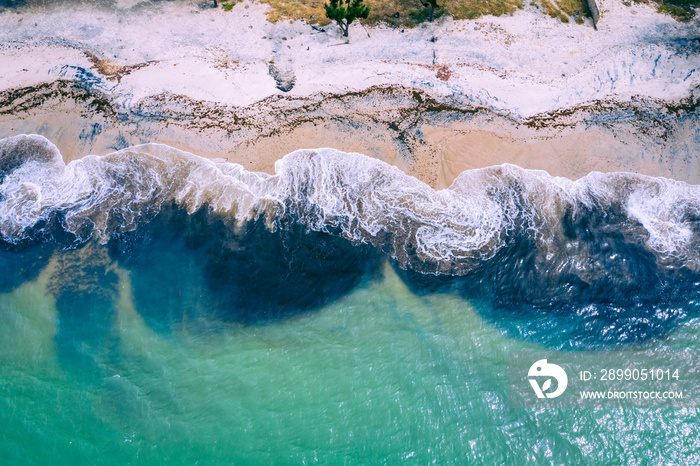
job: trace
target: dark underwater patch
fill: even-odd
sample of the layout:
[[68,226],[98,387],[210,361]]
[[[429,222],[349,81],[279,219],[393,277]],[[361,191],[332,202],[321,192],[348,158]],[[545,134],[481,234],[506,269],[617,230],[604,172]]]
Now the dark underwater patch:
[[171,206],[162,210],[151,222],[110,242],[111,256],[131,272],[134,299],[137,309],[151,327],[164,330],[184,320],[193,320],[209,317],[245,324],[259,324],[315,309],[348,293],[365,279],[378,273],[379,256],[370,245],[353,246],[349,241],[331,234],[311,231],[291,219],[280,220],[276,231],[271,232],[261,219],[249,222],[239,232],[231,220],[203,208],[191,215],[176,206]]
[[96,381],[110,374],[105,372],[103,358],[109,357],[116,344],[116,334],[114,330],[114,321],[117,312],[116,305],[119,295],[119,278],[105,248],[94,243],[90,243],[81,248],[58,252],[56,256],[56,264],[49,282],[49,290],[56,300],[56,306],[58,313],[58,330],[55,338],[57,355],[64,365],[71,368],[74,372],[90,380]]
[[646,231],[641,224],[624,216],[620,205],[587,207],[581,204],[575,209],[569,209],[562,219],[563,237],[557,237],[546,246],[523,230],[518,230],[507,239],[505,247],[464,276],[425,274],[410,270],[396,270],[412,291],[419,294],[438,292],[455,292],[477,304],[477,311],[490,322],[515,337],[538,342],[553,348],[595,348],[642,342],[663,336],[683,321],[700,312],[700,274],[683,266],[663,262],[644,246]]
[[8,293],[26,282],[35,280],[48,262],[54,250],[54,245],[50,244],[13,245],[0,241],[0,282],[0,293]]

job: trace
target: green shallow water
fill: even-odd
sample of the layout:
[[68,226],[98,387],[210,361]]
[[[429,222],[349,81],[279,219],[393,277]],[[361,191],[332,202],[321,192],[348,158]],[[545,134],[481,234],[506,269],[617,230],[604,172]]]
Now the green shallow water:
[[[507,351],[538,350],[540,346],[509,337],[480,317],[471,304],[456,296],[439,294],[421,298],[411,293],[388,266],[380,276],[318,311],[264,325],[245,326],[208,321],[184,321],[170,333],[158,333],[146,325],[132,303],[128,272],[120,272],[120,299],[108,336],[98,343],[79,342],[86,359],[71,362],[60,358],[56,348],[56,333],[60,322],[53,297],[46,290],[46,273],[0,298],[0,453],[5,464],[38,463],[260,464],[281,463],[299,464],[448,463],[471,464],[696,464],[700,462],[700,422],[694,410],[518,410],[507,408]],[[646,346],[674,350],[699,347],[700,323],[696,318]],[[85,363],[95,370],[81,371]]]

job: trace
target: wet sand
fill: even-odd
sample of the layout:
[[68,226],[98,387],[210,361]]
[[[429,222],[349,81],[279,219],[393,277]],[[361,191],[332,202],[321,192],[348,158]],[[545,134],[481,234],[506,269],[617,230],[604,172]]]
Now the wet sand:
[[72,102],[62,102],[19,114],[0,116],[0,134],[38,133],[55,143],[67,162],[89,154],[104,155],[129,146],[156,141],[199,155],[240,164],[249,170],[274,173],[274,163],[285,155],[300,148],[332,147],[342,151],[362,153],[394,165],[435,188],[446,188],[462,171],[506,163],[514,164],[524,168],[545,170],[553,175],[576,179],[594,171],[608,172],[625,171],[671,178],[700,185],[700,165],[695,163],[698,144],[694,134],[697,115],[690,115],[689,121],[649,122],[650,126],[663,124],[670,125],[671,133],[664,138],[657,130],[644,135],[627,122],[593,125],[580,123],[558,128],[556,121],[548,126],[538,128],[482,110],[475,114],[458,114],[452,111],[421,115],[418,121],[402,130],[384,115],[375,113],[366,105],[363,112],[327,114],[309,121],[280,122],[276,127],[240,129],[232,134],[219,127],[202,128],[192,123],[132,119],[119,121],[91,111]]

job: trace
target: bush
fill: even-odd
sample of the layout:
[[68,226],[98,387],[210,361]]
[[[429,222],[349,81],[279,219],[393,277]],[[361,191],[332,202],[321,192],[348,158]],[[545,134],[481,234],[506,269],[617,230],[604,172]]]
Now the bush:
[[329,4],[324,5],[327,17],[332,20],[337,22],[343,32],[343,36],[348,37],[349,26],[355,19],[359,18],[366,19],[369,15],[370,8],[363,4],[363,0],[331,0]]

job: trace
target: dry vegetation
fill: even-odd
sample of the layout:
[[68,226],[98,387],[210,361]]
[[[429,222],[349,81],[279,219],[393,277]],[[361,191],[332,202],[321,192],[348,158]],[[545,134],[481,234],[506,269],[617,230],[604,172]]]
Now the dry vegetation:
[[[652,3],[656,4],[658,11],[672,16],[679,21],[684,22],[688,22],[695,17],[695,9],[700,7],[700,0],[633,0],[637,3],[643,3],[647,4]],[[628,0],[622,1],[626,6],[631,6],[631,2]]]
[[155,61],[150,61],[128,66],[117,65],[107,58],[101,58],[89,52],[83,51],[85,55],[92,64],[92,68],[110,80],[120,82],[122,78],[134,71],[147,66]]
[[[397,27],[410,27],[427,20],[429,13],[428,9],[423,7],[419,0],[364,0],[370,8],[370,15],[365,24],[385,23]],[[449,15],[456,19],[473,19],[486,15],[500,16],[513,13],[524,6],[524,0],[438,0],[438,7],[435,11],[435,17]],[[272,7],[268,15],[270,21],[303,19],[310,23],[324,26],[330,22],[325,15],[324,4],[327,0],[258,0]],[[585,0],[532,0],[532,5],[543,9],[545,13],[566,22],[572,17],[580,24],[584,16],[591,16]],[[226,11],[231,10],[237,0],[224,0],[221,4]]]
[[563,22],[569,22],[571,16],[579,24],[583,24],[584,20],[583,17],[591,17],[590,10],[585,0],[555,0],[551,1],[547,0],[533,0],[531,5],[543,9],[546,14],[553,18],[558,18]]

